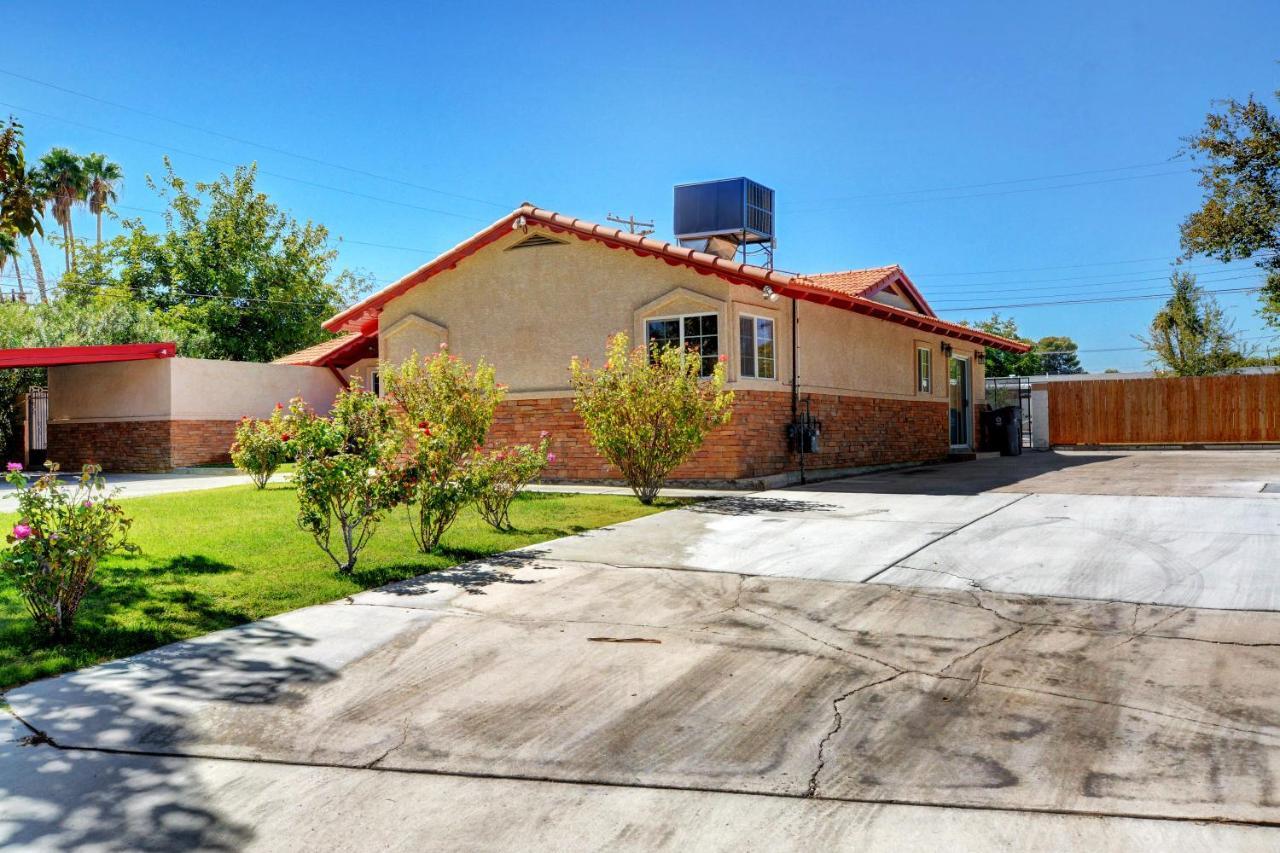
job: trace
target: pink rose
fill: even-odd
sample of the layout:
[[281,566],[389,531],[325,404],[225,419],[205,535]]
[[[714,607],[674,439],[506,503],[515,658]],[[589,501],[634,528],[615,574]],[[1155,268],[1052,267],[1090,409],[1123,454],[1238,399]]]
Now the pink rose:
[[548,463],[554,463],[556,460],[556,453],[549,453],[547,457]]
[[18,462],[9,462],[6,467],[9,472],[19,472],[23,470],[23,465]]
[[82,506],[87,509],[93,507],[93,501],[87,500],[83,502]]
[[12,533],[15,539],[24,540],[30,537],[33,532],[31,526],[25,523],[20,523],[13,526]]

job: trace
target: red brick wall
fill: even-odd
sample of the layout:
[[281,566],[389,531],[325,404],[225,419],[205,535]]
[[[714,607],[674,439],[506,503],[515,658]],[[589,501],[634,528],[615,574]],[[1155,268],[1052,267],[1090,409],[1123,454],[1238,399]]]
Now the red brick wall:
[[89,463],[101,464],[106,471],[121,472],[165,471],[178,467],[228,463],[230,445],[234,435],[236,421],[156,421],[49,423],[47,458],[60,464],[63,470],[74,471]]
[[[807,395],[813,415],[822,422],[819,453],[806,456],[806,467],[812,470],[927,461],[945,458],[949,450],[947,403],[943,402],[813,394]],[[788,450],[784,431],[792,416],[789,392],[738,391],[731,423],[715,431],[692,459],[673,472],[674,480],[728,480],[762,477],[798,469],[798,457]],[[490,438],[491,444],[535,442],[541,429],[552,433],[551,449],[558,457],[546,474],[549,479],[583,480],[616,479],[620,474],[593,450],[570,397],[511,400],[500,405]]]

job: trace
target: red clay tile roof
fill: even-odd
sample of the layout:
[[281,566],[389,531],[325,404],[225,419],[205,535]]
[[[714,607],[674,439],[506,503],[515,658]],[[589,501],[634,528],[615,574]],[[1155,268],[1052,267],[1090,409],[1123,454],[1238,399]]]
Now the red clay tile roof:
[[896,274],[901,276],[902,270],[896,265],[882,267],[826,273],[810,274],[805,276],[812,284],[825,289],[830,289],[848,296],[863,296],[880,289],[876,286],[891,284]]
[[348,332],[331,339],[274,360],[272,363],[311,366],[327,366],[341,360],[344,351],[355,348],[367,337],[359,332]]
[[[703,275],[714,275],[728,281],[761,289],[769,285],[779,295],[828,305],[950,337],[1014,352],[1027,352],[1029,345],[938,319],[899,267],[884,267],[880,271],[897,270],[897,277],[882,276],[859,293],[846,292],[864,273],[869,278],[875,270],[808,276],[778,271],[726,259],[654,238],[637,235],[524,204],[508,215],[394,283],[337,314],[322,325],[330,331],[360,331],[368,335],[376,332],[378,314],[384,304],[440,273],[453,268],[464,259],[515,229],[543,228],[555,234],[570,234],[580,239],[600,242],[612,249],[627,249],[639,257],[660,259],[670,265],[688,267]],[[900,282],[923,309],[920,313],[866,299],[867,292],[881,283]],[[838,277],[836,282],[823,280]]]

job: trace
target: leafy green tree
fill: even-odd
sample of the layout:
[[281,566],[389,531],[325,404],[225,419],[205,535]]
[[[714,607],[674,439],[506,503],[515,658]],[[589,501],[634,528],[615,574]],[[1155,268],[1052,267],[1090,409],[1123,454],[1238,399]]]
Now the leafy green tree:
[[725,390],[725,356],[721,356],[710,377],[700,379],[701,359],[673,347],[629,350],[629,338],[621,332],[608,341],[606,362],[598,371],[575,357],[571,363],[572,384],[575,390],[575,405],[598,452],[619,469],[641,503],[651,505],[671,471],[691,456],[714,428],[730,421],[734,392]]
[[[1197,168],[1204,193],[1203,205],[1181,224],[1181,238],[1187,258],[1200,253],[1226,262],[1252,258],[1268,274],[1261,294],[1263,318],[1272,325],[1280,325],[1280,116],[1251,94],[1245,102],[1231,99],[1221,102],[1221,112],[1209,113],[1201,130],[1185,140],[1184,150],[1200,163]],[[1280,89],[1273,93],[1280,102]]]
[[123,220],[124,234],[103,243],[102,269],[71,289],[81,297],[103,287],[115,287],[205,333],[200,349],[185,354],[217,359],[268,361],[331,337],[319,324],[342,306],[353,290],[367,283],[348,271],[331,277],[336,251],[327,247],[328,232],[322,225],[296,222],[256,188],[256,167],[242,167],[211,182],[190,183],[175,174],[166,157],[166,173],[158,180],[146,179],[167,203],[164,232],[151,232],[138,219]]
[[1080,374],[1085,372],[1079,361],[1077,344],[1072,338],[1065,336],[1045,336],[1036,343],[1035,350],[1041,361],[1042,372],[1052,375],[1073,374]]
[[[988,347],[985,356],[985,376],[990,377],[1029,376],[1044,373],[1044,368],[1041,357],[1034,349],[1026,353],[1013,353]],[[973,324],[980,330],[1003,337],[1031,344],[1032,340],[1019,334],[1016,322],[1013,318],[1006,318],[995,312],[990,318]]]
[[1232,327],[1218,303],[1198,286],[1194,274],[1175,272],[1170,281],[1173,293],[1168,301],[1154,316],[1147,338],[1137,338],[1152,354],[1152,366],[1178,376],[1196,376],[1216,374],[1243,366],[1247,354],[1242,351]]
[[75,265],[73,212],[75,207],[83,203],[86,197],[88,183],[81,159],[67,148],[55,147],[41,158],[36,180],[48,198],[55,220],[63,228],[65,269],[72,271]]
[[123,173],[119,165],[107,159],[105,154],[92,153],[81,159],[86,181],[86,198],[89,209],[96,218],[96,244],[102,244],[102,216],[117,199],[116,189],[123,178]]

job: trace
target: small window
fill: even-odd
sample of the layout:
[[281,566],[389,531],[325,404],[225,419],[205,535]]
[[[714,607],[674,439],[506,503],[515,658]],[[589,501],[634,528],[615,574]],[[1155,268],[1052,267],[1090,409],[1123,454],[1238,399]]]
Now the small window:
[[740,350],[741,364],[740,375],[744,378],[775,379],[776,372],[774,323],[772,319],[744,315],[740,317]]
[[647,345],[663,347],[672,346],[697,353],[701,359],[700,376],[711,376],[719,357],[718,340],[718,315],[713,313],[651,319],[646,322]]
[[931,393],[931,349],[927,347],[918,347],[916,351],[916,367],[917,393]]
[[380,372],[376,369],[371,369],[369,375],[370,380],[369,385],[369,389],[375,396],[381,396],[380,377]]

